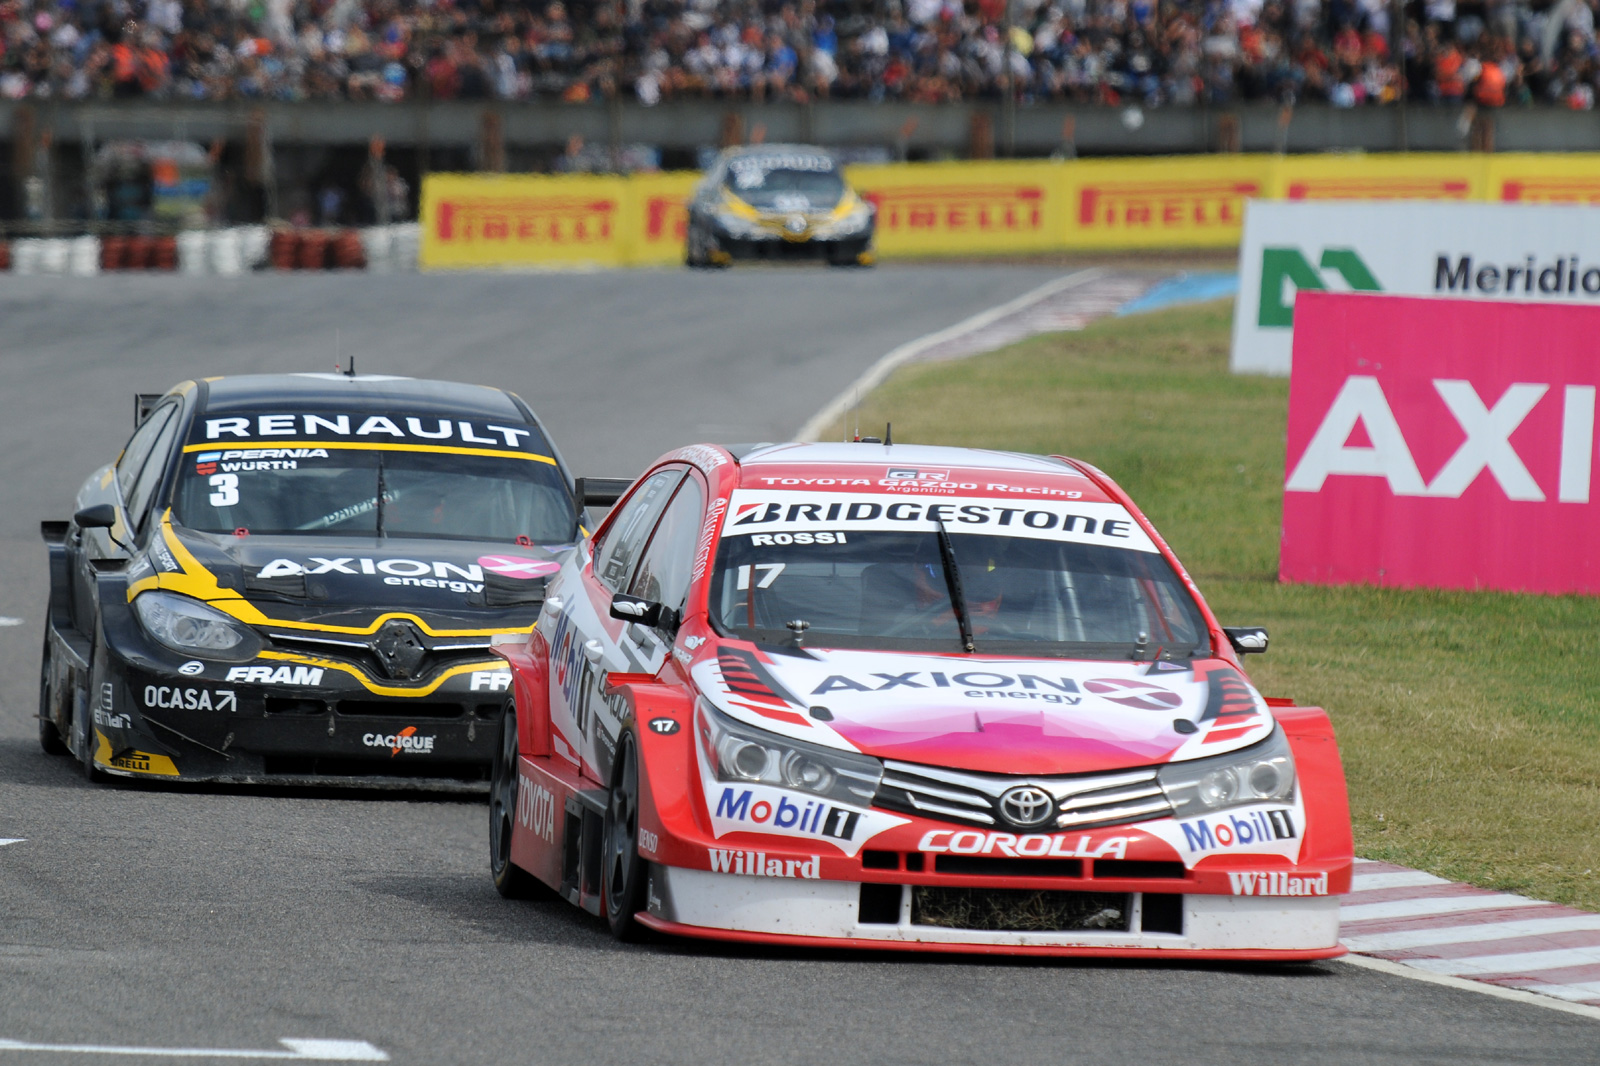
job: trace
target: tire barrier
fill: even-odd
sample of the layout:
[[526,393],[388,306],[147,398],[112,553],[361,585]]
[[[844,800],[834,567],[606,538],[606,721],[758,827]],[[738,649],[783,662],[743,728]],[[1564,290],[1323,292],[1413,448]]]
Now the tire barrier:
[[262,271],[362,271],[385,274],[416,271],[420,234],[416,223],[353,229],[320,229],[256,226],[184,231],[174,235],[129,234],[0,240],[0,270],[22,275],[95,276],[103,273],[162,272],[193,276],[232,277]]

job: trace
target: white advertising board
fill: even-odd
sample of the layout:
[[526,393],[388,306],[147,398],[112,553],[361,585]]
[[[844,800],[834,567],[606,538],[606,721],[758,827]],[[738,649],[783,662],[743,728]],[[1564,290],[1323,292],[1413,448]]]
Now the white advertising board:
[[1298,290],[1373,291],[1403,295],[1466,298],[1506,302],[1586,302],[1600,306],[1600,207],[1462,202],[1274,202],[1254,200],[1248,202],[1240,253],[1240,282],[1233,323],[1231,367],[1235,373],[1290,374],[1294,296]]

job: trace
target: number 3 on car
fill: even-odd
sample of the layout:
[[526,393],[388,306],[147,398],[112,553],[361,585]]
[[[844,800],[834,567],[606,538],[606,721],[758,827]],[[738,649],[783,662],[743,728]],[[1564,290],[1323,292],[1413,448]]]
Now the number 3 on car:
[[1349,889],[1352,849],[1344,776],[1325,713],[1261,697],[1241,670],[1240,655],[1267,650],[1265,630],[1221,627],[1168,547],[1119,487],[1094,467],[1061,457],[857,443],[684,448],[657,461],[552,578],[537,628],[496,647],[512,667],[514,703],[504,718],[491,791],[491,864],[496,887],[509,897],[552,888],[629,939],[650,932],[757,942],[1008,953],[1306,959],[1338,956],[1338,897]]

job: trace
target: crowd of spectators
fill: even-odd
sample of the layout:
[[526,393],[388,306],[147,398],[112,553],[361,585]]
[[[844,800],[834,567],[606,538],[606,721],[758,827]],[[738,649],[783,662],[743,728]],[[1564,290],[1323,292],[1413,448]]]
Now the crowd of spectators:
[[221,100],[590,99],[628,94],[648,105],[674,98],[799,99],[833,97],[939,102],[1000,97],[1154,106],[1245,101],[1324,101],[1340,106],[1417,102],[1593,107],[1599,69],[1594,0],[1333,0],[0,0],[0,94],[7,98]]

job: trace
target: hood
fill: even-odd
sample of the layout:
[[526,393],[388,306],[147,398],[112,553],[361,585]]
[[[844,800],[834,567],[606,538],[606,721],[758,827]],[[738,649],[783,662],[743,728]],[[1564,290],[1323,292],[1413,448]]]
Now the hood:
[[[559,569],[557,554],[567,546],[538,547],[444,540],[215,535],[167,525],[153,542],[147,560],[161,587],[207,599],[243,597],[267,616],[297,621],[354,624],[396,610],[412,612],[432,624],[470,623],[472,629],[492,625],[496,616],[530,617],[544,597],[545,580]],[[130,587],[137,585],[137,575],[130,574]]]
[[1258,742],[1269,734],[1274,723],[1264,701],[1237,670],[1219,659],[1149,663],[975,657],[811,649],[790,653],[730,640],[696,661],[691,672],[702,694],[731,716],[755,726],[814,743],[854,749],[882,758],[976,772],[1041,775],[1097,772],[1178,761],[1223,753]]

